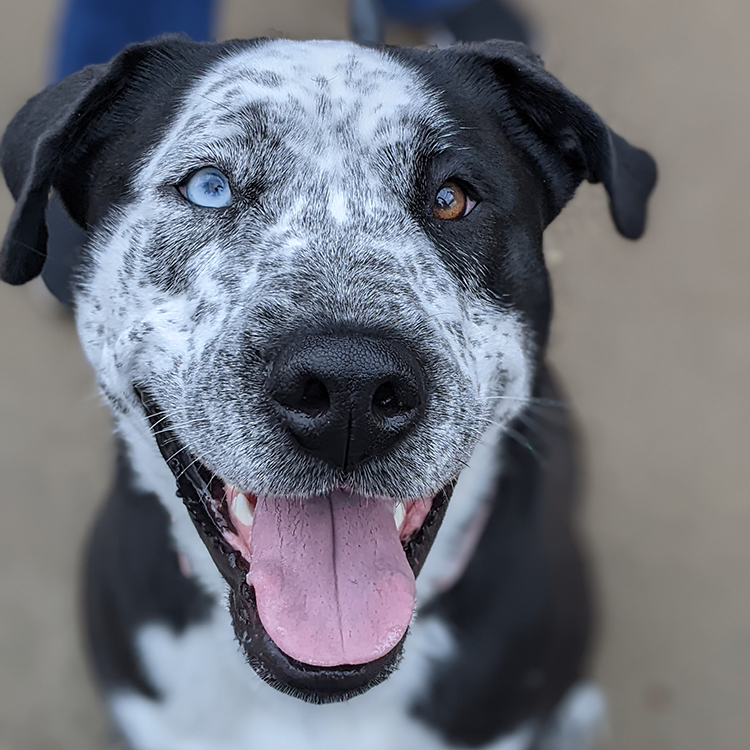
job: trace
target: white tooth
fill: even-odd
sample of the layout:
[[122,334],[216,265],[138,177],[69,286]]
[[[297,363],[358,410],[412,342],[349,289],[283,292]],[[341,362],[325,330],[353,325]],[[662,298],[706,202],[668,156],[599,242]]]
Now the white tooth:
[[252,525],[254,512],[247,498],[244,494],[240,493],[233,498],[231,510],[233,514],[241,524],[248,526]]
[[405,518],[406,512],[405,508],[403,503],[397,502],[394,507],[394,518],[397,530],[398,528],[399,530]]

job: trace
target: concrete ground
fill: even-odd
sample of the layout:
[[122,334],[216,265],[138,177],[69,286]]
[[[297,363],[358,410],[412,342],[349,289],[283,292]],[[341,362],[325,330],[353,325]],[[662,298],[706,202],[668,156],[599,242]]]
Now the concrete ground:
[[[750,181],[750,4],[742,0],[522,0],[538,26],[549,68],[623,134],[655,155],[662,171],[646,238],[636,245],[619,238],[609,222],[602,188],[586,185],[548,233],[547,244],[557,303],[551,358],[562,373],[583,427],[587,460],[587,504],[584,521],[601,593],[602,630],[592,670],[611,698],[611,750],[746,750],[750,745],[750,421],[750,293],[749,217]],[[0,750],[90,750],[107,746],[105,722],[86,673],[77,624],[77,582],[82,539],[108,481],[111,464],[110,426],[70,323],[45,302],[41,290],[5,288],[0,296]],[[57,3],[50,0],[2,1],[0,36],[0,121],[3,125],[43,81]],[[233,36],[344,37],[344,0],[229,0],[224,7],[220,33]],[[3,221],[11,211],[10,198],[2,191],[0,209]]]

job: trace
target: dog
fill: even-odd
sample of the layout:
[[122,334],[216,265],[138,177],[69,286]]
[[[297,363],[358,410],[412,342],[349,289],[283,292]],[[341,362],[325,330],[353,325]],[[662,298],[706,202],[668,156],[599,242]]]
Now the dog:
[[584,179],[604,184],[617,230],[629,239],[640,237],[657,171],[652,158],[609,129],[591,109],[563,87],[523,44],[497,41],[439,49],[369,48],[347,42],[239,41],[201,45],[179,36],[129,46],[109,63],[87,68],[32,98],[11,123],[2,141],[2,168],[16,204],[0,255],[0,277],[19,285],[41,274],[47,251],[45,215],[51,193],[88,236],[72,281],[77,332],[115,420],[120,447],[116,482],[93,530],[86,565],[86,621],[94,668],[117,725],[134,750],[372,749],[479,747],[497,750],[585,750],[593,745],[606,706],[600,691],[584,677],[592,621],[589,587],[575,528],[575,436],[544,357],[552,308],[541,235]]

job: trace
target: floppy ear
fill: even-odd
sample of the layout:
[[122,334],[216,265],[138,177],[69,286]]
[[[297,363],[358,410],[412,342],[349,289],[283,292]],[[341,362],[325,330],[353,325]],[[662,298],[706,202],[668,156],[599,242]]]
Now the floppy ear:
[[556,216],[583,180],[603,184],[609,197],[610,212],[618,231],[627,238],[638,239],[645,229],[647,201],[657,179],[656,163],[647,152],[632,146],[603,122],[591,108],[571,93],[555,78],[544,69],[541,59],[520,42],[490,41],[485,43],[460,45],[459,49],[479,57],[492,68],[509,106],[502,108],[504,132],[536,161],[537,167],[542,170],[551,200],[549,221]]
[[98,152],[108,139],[131,124],[112,116],[112,110],[142,73],[144,65],[168,54],[169,50],[187,44],[178,38],[164,38],[151,42],[129,46],[109,63],[88,67],[47,88],[28,102],[13,119],[4,134],[0,148],[0,158],[5,179],[16,203],[0,252],[0,279],[12,284],[23,284],[40,274],[47,254],[47,232],[45,216],[50,191],[55,188],[71,216],[82,227],[86,227],[89,174]]

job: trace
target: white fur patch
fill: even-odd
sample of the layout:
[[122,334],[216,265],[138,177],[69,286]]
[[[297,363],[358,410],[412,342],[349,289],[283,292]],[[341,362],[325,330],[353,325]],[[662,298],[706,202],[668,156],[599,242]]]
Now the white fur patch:
[[[305,703],[268,688],[247,666],[232,635],[228,613],[218,609],[209,623],[194,627],[179,637],[162,625],[145,626],[138,638],[139,651],[148,668],[149,678],[165,697],[157,702],[132,693],[119,693],[111,699],[111,710],[135,750],[336,750],[443,750],[452,747],[408,714],[411,702],[428,676],[431,664],[450,655],[453,641],[443,625],[434,618],[414,622],[401,666],[390,679],[367,693],[342,704],[318,706]],[[539,745],[539,750],[592,750],[606,730],[606,700],[600,688],[592,683],[582,683],[570,688]],[[537,734],[536,726],[528,725],[483,746],[488,750],[528,750]]]
[[408,714],[411,702],[426,678],[433,660],[447,657],[453,648],[450,636],[437,619],[414,622],[400,669],[383,684],[348,702],[321,706],[308,704],[267,687],[246,664],[233,637],[228,613],[217,610],[209,624],[193,627],[178,637],[162,625],[144,627],[137,640],[149,677],[165,697],[159,703],[129,692],[114,696],[111,702],[113,714],[136,750],[330,750],[436,749],[447,747],[436,735]]
[[476,449],[468,465],[461,474],[454,490],[440,530],[417,580],[418,602],[423,605],[436,595],[448,589],[462,574],[480,537],[489,513],[490,494],[501,468],[498,463],[498,445],[502,432],[499,426],[491,426],[486,432]]
[[593,750],[608,733],[608,713],[606,696],[598,685],[587,681],[573,686],[564,697],[555,714],[545,735],[539,745],[539,750]]

